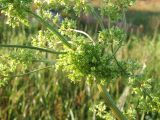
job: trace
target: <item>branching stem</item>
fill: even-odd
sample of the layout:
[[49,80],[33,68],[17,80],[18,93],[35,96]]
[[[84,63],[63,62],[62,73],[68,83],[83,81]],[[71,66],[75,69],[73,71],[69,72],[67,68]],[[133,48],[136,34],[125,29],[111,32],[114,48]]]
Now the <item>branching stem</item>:
[[10,48],[8,47],[13,48],[20,48],[29,49],[38,50],[44,52],[55,54],[64,54],[67,52],[58,52],[51,50],[43,48],[36,47],[32,46],[18,45],[4,45],[0,44],[0,47],[5,47]]
[[127,120],[127,119],[119,109],[116,105],[115,103],[106,89],[105,86],[101,85],[97,86],[99,87],[99,89],[102,93],[105,99],[106,104],[108,105],[115,117],[119,120]]
[[24,73],[24,74],[13,75],[9,76],[2,76],[2,78],[6,78],[19,77],[23,77],[23,76],[31,74],[39,71],[51,68],[53,68],[53,66],[47,66],[47,67],[36,69],[32,71]]

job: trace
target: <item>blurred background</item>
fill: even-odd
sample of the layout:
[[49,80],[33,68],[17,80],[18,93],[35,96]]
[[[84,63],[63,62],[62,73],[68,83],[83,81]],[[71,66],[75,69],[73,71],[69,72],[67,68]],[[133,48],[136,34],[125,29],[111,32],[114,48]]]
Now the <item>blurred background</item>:
[[[0,120],[68,120],[102,120],[94,115],[96,114],[88,109],[92,107],[92,105],[98,103],[104,100],[98,91],[95,82],[90,86],[84,81],[77,84],[70,82],[63,73],[57,72],[53,69],[48,69],[33,74],[18,78],[11,78],[9,84],[5,87],[0,88]],[[157,89],[153,89],[159,87],[160,87],[160,68],[160,0],[137,0],[135,5],[129,9],[130,10],[126,13],[127,27],[127,44],[122,48],[120,52],[122,53],[124,58],[132,58],[137,60],[146,65],[147,73],[145,76],[146,79],[152,78],[155,82],[153,84],[153,88],[151,92],[156,92]],[[0,44],[22,44],[27,43],[31,40],[31,36],[35,34],[39,28],[38,24],[35,24],[29,28],[22,25],[16,28],[12,28],[5,24],[5,19],[1,14],[0,19]],[[98,26],[96,26],[96,21],[90,16],[81,16],[79,24],[79,28],[85,31],[89,34],[95,34],[98,30]],[[121,79],[109,84],[110,93],[115,100],[119,98],[126,83]],[[158,112],[154,112],[142,113],[137,110],[137,120],[143,117],[144,120],[159,120],[160,116]],[[92,0],[93,6],[94,4],[97,8],[103,3],[99,0]],[[4,49],[0,51],[0,55],[3,55]]]

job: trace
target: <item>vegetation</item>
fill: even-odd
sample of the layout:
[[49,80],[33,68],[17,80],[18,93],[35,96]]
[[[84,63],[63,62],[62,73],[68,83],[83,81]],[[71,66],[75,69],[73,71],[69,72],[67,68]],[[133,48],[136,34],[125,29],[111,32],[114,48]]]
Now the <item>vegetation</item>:
[[[127,26],[125,13],[128,8],[135,1],[129,0],[120,0],[111,1],[103,0],[104,3],[98,10],[89,2],[81,0],[74,1],[70,0],[45,1],[45,2],[34,0],[16,0],[12,1],[8,0],[0,0],[0,7],[2,14],[1,19],[9,25],[1,23],[0,44],[1,52],[0,61],[0,119],[47,119],[63,120],[64,119],[79,120],[101,119],[112,120],[116,119],[121,120],[131,119],[136,120],[151,119],[155,120],[159,118],[160,102],[159,93],[158,89],[160,85],[159,78],[159,49],[158,51],[160,37],[156,29],[152,39],[147,36],[139,36],[131,35],[127,38]],[[79,28],[80,24],[77,18],[83,14],[89,14],[94,16],[100,27],[94,33],[90,33],[90,31]],[[120,28],[114,24],[120,20],[125,24]],[[102,20],[108,17],[107,29]],[[56,15],[52,15],[52,8],[60,13]],[[63,21],[60,19],[64,15]]]

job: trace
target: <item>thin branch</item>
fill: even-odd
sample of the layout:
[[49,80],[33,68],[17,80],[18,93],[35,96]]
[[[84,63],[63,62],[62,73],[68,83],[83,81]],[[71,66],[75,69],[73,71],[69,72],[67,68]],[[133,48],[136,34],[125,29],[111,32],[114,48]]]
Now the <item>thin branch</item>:
[[119,63],[116,57],[116,54],[121,45],[121,43],[120,43],[118,48],[116,49],[116,53],[113,48],[113,43],[111,46],[112,55],[111,59],[112,57],[115,61],[118,67],[122,70],[121,73],[122,74],[126,74],[126,72],[123,68]]
[[116,49],[117,50],[112,50],[112,57],[110,58],[113,58],[121,47],[122,45],[123,40],[121,40]]
[[6,78],[19,77],[23,77],[23,76],[31,74],[39,71],[51,68],[53,68],[53,66],[48,66],[43,68],[32,70],[34,71],[27,72],[23,74],[14,75],[8,76],[3,76],[0,78]]
[[75,32],[80,33],[84,35],[90,39],[93,43],[95,43],[91,36],[85,32],[80,30],[72,29],[68,29]]
[[0,44],[0,47],[3,47],[10,48],[8,47],[13,48],[20,48],[29,49],[38,50],[44,52],[55,54],[64,54],[67,52],[58,52],[51,50],[43,48],[35,47],[31,46],[19,45],[4,45]]

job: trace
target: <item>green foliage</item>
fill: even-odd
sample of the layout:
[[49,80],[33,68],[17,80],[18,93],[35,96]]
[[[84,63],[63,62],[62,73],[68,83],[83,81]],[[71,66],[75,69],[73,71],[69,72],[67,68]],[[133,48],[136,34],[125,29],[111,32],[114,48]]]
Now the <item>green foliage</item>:
[[38,55],[35,51],[31,50],[19,49],[21,50],[14,51],[10,54],[11,58],[16,60],[17,61],[18,61],[23,64],[26,64],[27,67],[29,65],[32,64],[33,61],[41,57],[39,56],[38,58]]
[[56,44],[54,39],[55,39],[51,32],[49,31],[44,31],[40,30],[38,33],[38,35],[32,39],[32,42],[31,42],[33,46],[38,47],[45,48],[49,48],[54,49],[54,48]]
[[5,8],[5,9],[2,10],[2,14],[3,12],[8,18],[6,22],[8,24],[12,26],[12,27],[19,26],[20,22],[26,25],[28,25],[28,21],[27,18],[28,14],[24,11],[24,9],[28,9],[32,2],[32,0],[12,0],[14,1],[6,0],[1,0],[0,3],[1,1],[1,6]]
[[[74,44],[76,49],[72,50],[70,50],[66,49],[67,53],[67,54],[62,55],[61,54],[59,60],[58,58],[57,66],[64,69],[62,70],[66,72],[67,72],[69,77],[72,81],[79,80],[80,80],[85,77],[87,77],[87,79],[92,78],[96,78],[99,80],[109,80],[125,75],[132,75],[137,68],[135,62],[120,60],[122,61],[118,61],[115,57],[116,51],[120,44],[123,40],[125,36],[124,32],[118,28],[112,28],[109,30],[104,30],[99,33],[98,42],[94,43],[87,42],[87,39],[83,37],[78,37],[74,39],[76,39]],[[109,49],[111,48],[114,50],[113,51]],[[113,47],[114,45],[115,49],[115,51]]]
[[[148,41],[149,37],[146,37],[146,35],[143,39],[142,37],[143,41],[138,41],[141,39],[134,36],[133,37],[131,40],[136,39],[130,43],[129,46],[132,45],[132,48],[128,48],[128,52],[129,56],[134,54],[133,58],[139,59],[139,61],[142,61],[143,65],[143,66],[140,72],[139,70],[140,75],[139,75],[134,78],[130,78],[129,80],[129,84],[132,88],[131,87],[132,91],[131,94],[129,97],[128,101],[127,106],[131,106],[126,108],[126,112],[133,112],[133,113],[129,115],[134,115],[133,117],[136,119],[134,116],[136,115],[135,111],[143,116],[141,117],[147,119],[158,119],[152,114],[156,114],[159,118],[159,94],[160,94],[158,89],[160,84],[159,81],[159,74],[157,70],[159,69],[159,56],[159,50],[157,49],[160,44],[159,45],[159,41]],[[143,53],[146,56],[142,56]],[[138,50],[140,52],[137,52],[137,48]],[[150,115],[145,115],[145,114],[149,114]]]
[[[89,1],[87,0],[73,0],[75,1],[71,0],[50,0],[49,4],[50,4],[49,6],[58,10],[62,10],[63,12],[69,14],[67,13],[71,14],[68,12],[72,12],[76,14],[74,15],[80,16],[80,15],[82,12],[87,13],[89,13],[93,8]],[[72,17],[74,17],[73,15]]]
[[0,87],[6,85],[7,82],[8,84],[8,80],[16,75],[15,74],[15,73],[18,74],[17,70],[21,70],[21,71],[20,75],[21,74],[28,68],[29,68],[29,66],[35,61],[33,60],[38,60],[38,54],[31,50],[26,50],[22,49],[22,50],[13,51],[13,52],[7,55],[3,55],[1,56],[0,67],[1,72],[0,77]]
[[103,103],[105,102],[99,102],[99,104],[94,105],[89,109],[93,112],[97,114],[96,115],[100,118],[104,120],[115,120],[111,115],[111,113],[107,112],[106,111],[107,108],[105,104]]
[[[160,104],[159,100],[160,102],[159,93],[160,95],[159,91],[155,90],[155,85],[153,85],[153,84],[155,80],[151,79],[146,79],[143,78],[135,80],[130,80],[131,85],[132,83],[133,89],[132,94],[136,96],[136,98],[135,98],[131,101],[135,103],[133,104],[137,104],[137,109],[141,112],[145,111],[148,112],[152,111],[153,112],[160,112],[159,109],[160,111]],[[158,82],[157,84],[159,84]]]
[[11,75],[11,73],[15,72],[16,68],[17,62],[7,55],[2,55],[4,56],[0,56],[0,87],[5,85],[6,84],[8,79],[6,78]]
[[98,36],[98,40],[99,42],[103,42],[103,43],[105,47],[113,45],[118,45],[119,44],[125,39],[126,35],[123,30],[117,27],[113,27],[109,29],[105,29],[99,32]]
[[107,16],[109,17],[111,21],[115,21],[122,18],[122,16],[123,12],[127,10],[129,6],[134,5],[132,4],[136,1],[134,0],[103,0],[103,3],[101,9],[100,7],[101,15],[103,16]]

